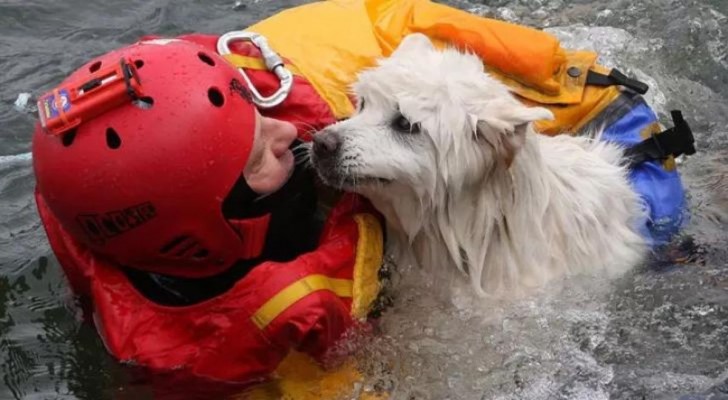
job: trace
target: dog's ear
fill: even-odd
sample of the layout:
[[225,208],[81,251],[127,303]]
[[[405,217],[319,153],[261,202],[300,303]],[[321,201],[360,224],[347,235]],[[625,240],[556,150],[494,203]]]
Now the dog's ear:
[[392,54],[392,56],[404,56],[411,52],[420,52],[424,50],[435,50],[434,46],[428,37],[423,34],[419,33],[414,33],[406,36],[401,42],[397,48]]
[[505,164],[506,168],[510,167],[516,154],[525,143],[528,124],[538,120],[552,120],[555,116],[548,110],[541,107],[526,107],[516,100],[511,101],[494,101],[488,104],[488,110],[487,115],[477,120],[476,133],[478,138],[486,141],[493,149],[498,158]]

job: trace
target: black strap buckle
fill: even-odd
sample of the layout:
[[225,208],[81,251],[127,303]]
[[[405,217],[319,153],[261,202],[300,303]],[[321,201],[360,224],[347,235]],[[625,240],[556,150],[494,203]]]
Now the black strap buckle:
[[127,93],[131,100],[135,101],[139,100],[139,96],[132,85],[131,80],[132,79],[136,80],[137,85],[141,84],[140,80],[134,69],[132,68],[131,64],[128,63],[122,58],[120,62],[121,69],[123,73],[123,77]]
[[695,141],[692,131],[679,110],[672,110],[671,115],[674,126],[662,132],[655,134],[654,133],[648,138],[636,145],[629,148],[625,151],[625,157],[629,159],[629,166],[633,167],[645,161],[652,160],[664,160],[671,156],[677,157],[683,154],[688,155],[695,154],[696,150],[694,146]]
[[598,86],[605,86],[620,85],[628,88],[642,95],[644,95],[649,89],[648,85],[638,80],[628,77],[615,68],[610,71],[609,75],[604,75],[589,69],[586,80],[586,84]]

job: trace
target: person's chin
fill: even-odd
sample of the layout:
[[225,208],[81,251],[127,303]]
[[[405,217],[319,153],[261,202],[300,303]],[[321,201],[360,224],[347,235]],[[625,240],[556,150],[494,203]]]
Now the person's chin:
[[280,171],[276,175],[280,178],[275,180],[279,181],[274,189],[268,191],[269,194],[277,191],[287,183],[290,178],[293,174],[295,167],[295,158],[292,152],[289,150],[279,157],[277,159],[279,163]]

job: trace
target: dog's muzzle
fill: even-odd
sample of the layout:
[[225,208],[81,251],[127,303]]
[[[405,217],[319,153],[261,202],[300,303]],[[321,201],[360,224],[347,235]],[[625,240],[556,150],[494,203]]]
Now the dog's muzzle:
[[328,185],[342,189],[355,189],[360,186],[373,183],[383,184],[392,182],[388,179],[371,176],[361,175],[357,167],[359,163],[357,155],[344,154],[344,141],[341,135],[335,131],[326,129],[314,135],[311,159],[313,165],[321,179]]
[[338,160],[341,149],[341,137],[335,132],[324,130],[314,135],[313,140],[312,153],[311,158],[313,165],[321,179],[326,183],[333,186],[337,186],[341,179],[338,175]]
[[341,146],[341,139],[337,133],[329,131],[323,131],[313,136],[313,150],[316,158],[323,160],[328,159],[335,159],[337,156]]

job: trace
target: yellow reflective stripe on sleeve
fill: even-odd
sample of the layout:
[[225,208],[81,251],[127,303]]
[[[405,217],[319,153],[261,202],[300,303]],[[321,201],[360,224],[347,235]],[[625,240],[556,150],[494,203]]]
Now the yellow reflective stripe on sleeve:
[[352,297],[352,281],[347,279],[340,279],[330,278],[324,275],[317,274],[307,276],[289,285],[270,299],[253,314],[252,321],[259,329],[263,329],[280,314],[296,302],[316,291],[323,290],[331,291],[340,297]]

